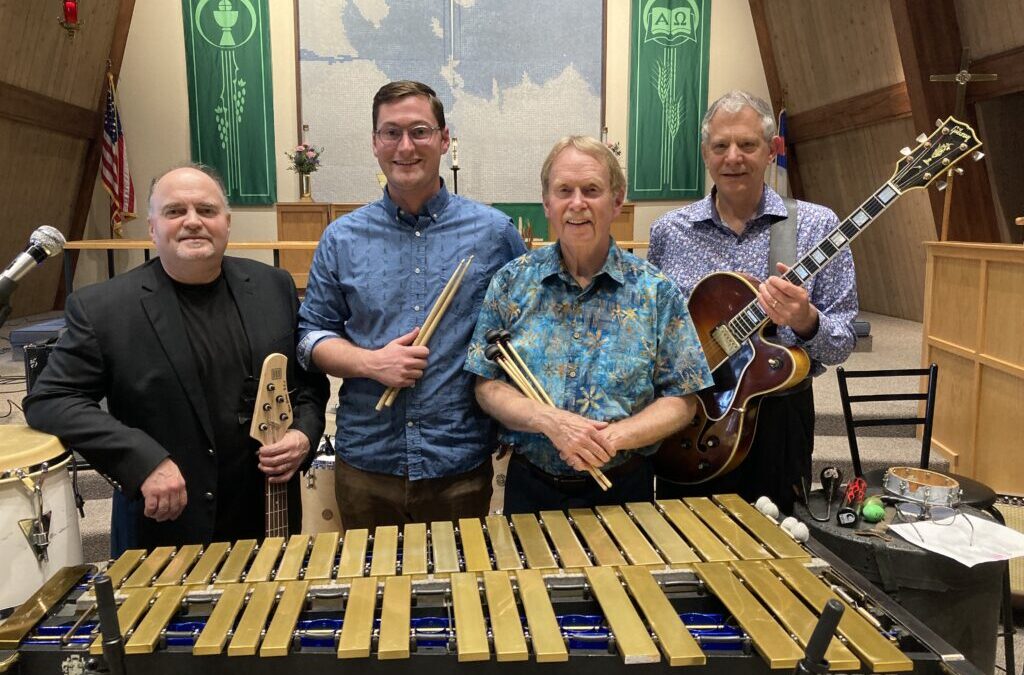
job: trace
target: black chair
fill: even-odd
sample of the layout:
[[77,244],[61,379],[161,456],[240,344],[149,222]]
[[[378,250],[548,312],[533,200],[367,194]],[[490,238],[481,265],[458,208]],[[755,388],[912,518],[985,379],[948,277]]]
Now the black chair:
[[[892,426],[922,426],[922,442],[919,466],[923,469],[929,468],[938,366],[933,362],[928,368],[867,370],[849,371],[839,366],[836,371],[855,476],[863,477],[869,486],[881,487],[885,468],[863,473],[857,441],[857,428]],[[925,392],[920,392],[918,386],[908,393],[882,393],[855,395],[849,393],[847,379],[872,378],[918,378],[927,377]],[[937,472],[955,479],[962,489],[961,503],[986,511],[1000,524],[1004,523],[1001,513],[995,508],[996,494],[989,486],[970,478],[949,472]],[[915,417],[875,415],[854,416],[852,404],[898,402],[900,401],[924,401],[924,417]],[[1003,633],[1007,673],[1015,672],[1013,644],[1014,629],[1011,600],[1009,570],[1004,576]]]

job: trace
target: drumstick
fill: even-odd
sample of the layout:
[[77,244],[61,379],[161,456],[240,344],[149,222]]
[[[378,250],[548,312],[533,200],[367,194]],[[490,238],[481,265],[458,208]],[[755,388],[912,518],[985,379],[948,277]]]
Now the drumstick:
[[[451,298],[457,290],[465,273],[474,256],[471,256],[467,259],[462,259],[442,290],[429,312],[419,333],[413,342],[413,346],[424,346],[432,335],[440,319],[440,315],[446,310]],[[397,387],[388,387],[382,394],[375,407],[377,412],[393,404],[399,390]]]
[[[526,397],[539,403],[555,407],[550,398],[538,384],[536,391],[519,369],[515,362],[508,358],[506,353],[500,345],[492,342],[485,350],[485,357],[497,363]],[[606,491],[613,485],[600,469],[589,465],[585,468],[602,490]]]

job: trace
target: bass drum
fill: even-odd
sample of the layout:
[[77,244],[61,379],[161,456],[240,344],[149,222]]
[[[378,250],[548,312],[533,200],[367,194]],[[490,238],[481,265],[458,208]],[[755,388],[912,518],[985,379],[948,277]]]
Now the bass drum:
[[335,492],[335,454],[324,454],[316,457],[301,482],[302,524],[302,532],[309,534],[328,532],[340,532],[342,529]]
[[68,468],[71,456],[56,437],[18,425],[0,426],[0,557],[4,560],[6,572],[0,585],[0,610],[20,605],[62,567],[81,564],[83,560],[83,549],[72,483]]

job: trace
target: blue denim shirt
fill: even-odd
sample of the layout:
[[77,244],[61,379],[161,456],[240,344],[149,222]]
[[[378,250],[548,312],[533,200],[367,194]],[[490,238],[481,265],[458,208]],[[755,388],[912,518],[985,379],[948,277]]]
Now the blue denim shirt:
[[463,370],[466,351],[485,291],[494,272],[526,250],[509,217],[494,209],[449,193],[444,185],[418,215],[402,212],[388,195],[331,223],[320,240],[310,272],[305,299],[299,313],[299,361],[309,368],[313,348],[321,339],[341,337],[364,349],[376,349],[422,325],[435,300],[463,257],[476,256],[429,344],[430,354],[424,376],[414,387],[402,389],[391,407],[378,412],[373,409],[385,387],[374,379],[346,378],[340,388],[335,445],[340,458],[359,469],[393,475],[406,475],[413,480],[460,474],[480,465],[494,448],[494,423],[477,406],[473,393],[474,378]]
[[[511,331],[513,345],[557,406],[591,419],[613,422],[636,414],[659,397],[689,395],[712,384],[712,378],[685,303],[676,286],[652,265],[618,248],[613,242],[604,265],[584,290],[565,268],[558,243],[537,250],[506,265],[491,281],[469,349],[465,369],[492,380],[503,374],[497,365],[484,358],[485,332],[493,327]],[[551,474],[571,475],[575,472],[560,458],[557,450],[544,435],[502,430],[502,440],[513,444],[533,464]],[[606,467],[612,467],[628,459],[628,453],[620,453]],[[636,451],[651,455],[656,444]]]

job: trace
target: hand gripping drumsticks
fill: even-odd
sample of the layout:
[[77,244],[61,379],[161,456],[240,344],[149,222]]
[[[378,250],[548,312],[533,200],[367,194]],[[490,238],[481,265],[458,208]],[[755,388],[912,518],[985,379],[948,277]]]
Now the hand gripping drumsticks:
[[[553,401],[543,388],[510,342],[510,332],[503,330],[491,329],[485,335],[485,339],[490,343],[484,352],[487,359],[496,362],[504,371],[515,386],[528,398],[544,405],[555,407]],[[612,483],[600,469],[588,466],[587,470],[601,488],[606,491],[611,487]]]

